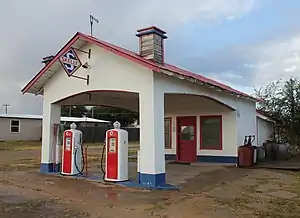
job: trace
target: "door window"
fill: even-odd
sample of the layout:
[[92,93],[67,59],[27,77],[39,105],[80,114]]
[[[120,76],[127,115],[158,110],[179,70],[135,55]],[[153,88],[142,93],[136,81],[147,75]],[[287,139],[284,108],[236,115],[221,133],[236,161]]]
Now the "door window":
[[181,126],[181,140],[194,140],[195,134],[195,130],[194,126]]
[[165,139],[164,137],[165,141],[165,149],[171,149],[171,118],[165,118],[164,121],[164,129]]

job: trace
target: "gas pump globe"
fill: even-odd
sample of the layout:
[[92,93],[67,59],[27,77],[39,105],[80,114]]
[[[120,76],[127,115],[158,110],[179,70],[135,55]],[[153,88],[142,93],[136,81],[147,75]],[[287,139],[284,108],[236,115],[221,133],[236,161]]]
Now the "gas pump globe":
[[128,180],[128,132],[125,130],[121,129],[121,124],[118,122],[113,123],[114,129],[111,129],[106,132],[106,147],[105,152],[106,156],[105,173],[105,180],[108,181],[119,182]]
[[120,129],[121,125],[117,120],[113,125],[115,129]]

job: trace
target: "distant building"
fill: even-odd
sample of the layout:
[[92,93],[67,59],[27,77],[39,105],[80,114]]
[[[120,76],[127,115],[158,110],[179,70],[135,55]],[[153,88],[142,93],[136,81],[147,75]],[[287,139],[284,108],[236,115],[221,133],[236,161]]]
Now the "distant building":
[[258,146],[262,146],[264,145],[262,144],[268,140],[274,140],[275,138],[275,121],[266,116],[265,116],[258,111],[257,112],[257,119],[256,123],[257,127],[257,136],[256,134],[257,140],[257,144]]
[[[42,134],[42,123],[43,115],[13,114],[0,114],[0,141],[32,141],[41,140]],[[61,124],[68,126],[72,123],[76,123],[78,127],[85,127],[108,126],[110,123],[110,121],[100,120],[87,117],[80,117],[82,118],[74,117],[61,117]]]

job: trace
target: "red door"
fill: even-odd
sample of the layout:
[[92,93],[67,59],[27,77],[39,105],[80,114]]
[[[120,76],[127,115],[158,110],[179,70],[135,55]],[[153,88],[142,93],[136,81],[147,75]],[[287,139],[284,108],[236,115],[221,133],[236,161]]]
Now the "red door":
[[189,117],[177,117],[177,161],[182,162],[195,162],[197,157],[196,150],[197,133],[196,128],[196,116],[193,116]]

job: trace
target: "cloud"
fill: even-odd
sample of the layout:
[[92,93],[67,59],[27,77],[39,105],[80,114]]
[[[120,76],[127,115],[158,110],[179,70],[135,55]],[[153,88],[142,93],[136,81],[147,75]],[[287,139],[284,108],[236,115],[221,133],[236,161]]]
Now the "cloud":
[[281,79],[287,79],[291,77],[299,77],[300,73],[300,60],[299,56],[300,52],[300,32],[298,34],[286,37],[280,40],[276,40],[265,43],[257,46],[253,48],[249,48],[255,55],[253,58],[256,63],[257,67],[253,69],[252,85],[263,86],[273,81]]
[[[250,86],[258,88],[266,85],[273,81],[282,80],[280,79],[286,80],[292,77],[299,78],[300,72],[300,33],[299,33],[284,37],[280,39],[272,40],[254,45],[249,46],[248,48],[244,48],[244,52],[249,53],[248,59],[253,64],[244,64],[244,68],[248,68],[246,73],[244,78],[247,82],[246,86]],[[243,75],[246,71],[241,71],[239,75]]]
[[221,82],[231,86],[237,89],[246,91],[248,93],[253,93],[254,88],[259,88],[265,86],[271,82],[276,81],[281,79],[285,80],[291,78],[289,77],[299,78],[300,72],[300,32],[296,33],[294,32],[275,38],[268,38],[267,40],[245,45],[235,45],[217,50],[204,56],[197,56],[190,58],[183,59],[181,63],[182,66],[200,74],[213,78]]
[[244,67],[247,68],[255,68],[257,66],[253,64],[246,64],[248,63],[244,64]]
[[[21,87],[25,84],[39,71],[42,66],[40,61],[42,57],[51,54],[56,53],[63,44],[77,31],[89,32],[89,14],[91,13],[100,20],[100,24],[94,26],[94,32],[96,36],[105,40],[110,41],[137,51],[137,41],[134,35],[136,29],[151,25],[157,25],[167,30],[170,35],[176,31],[176,36],[180,39],[180,31],[177,31],[184,25],[192,25],[193,23],[202,22],[221,21],[227,19],[237,19],[250,11],[254,5],[254,0],[228,0],[224,1],[214,0],[187,0],[183,1],[177,0],[167,0],[163,1],[159,0],[145,1],[136,0],[126,1],[112,0],[108,1],[100,0],[86,0],[82,1],[66,0],[62,1],[58,0],[47,1],[31,0],[26,1],[18,0],[12,0],[1,3],[0,12],[0,23],[1,27],[0,44],[0,75],[2,79],[0,81],[0,106],[3,104],[10,104],[9,112],[14,113],[42,113],[42,98],[30,95],[22,96],[20,92]],[[176,46],[176,37],[173,38],[173,44],[170,36],[170,41],[169,46]]]
[[283,70],[286,72],[293,72],[297,70],[297,67],[293,65],[294,66],[289,67]]
[[[166,30],[172,36],[180,34],[180,30],[183,26],[187,26],[202,22],[204,23],[220,21],[232,18],[237,19],[248,13],[254,6],[255,0],[228,0],[224,1],[216,0],[188,0],[184,1],[176,0],[153,0],[148,3],[144,1],[137,0],[133,0],[122,3],[115,1],[106,1],[103,6],[100,6],[96,9],[92,10],[96,17],[100,19],[100,26],[95,27],[97,35],[100,35],[101,37],[110,41],[117,42],[123,46],[127,46],[132,49],[136,49],[136,40],[133,36],[135,30],[147,26],[157,25]],[[114,8],[111,10],[107,10],[107,8]]]

